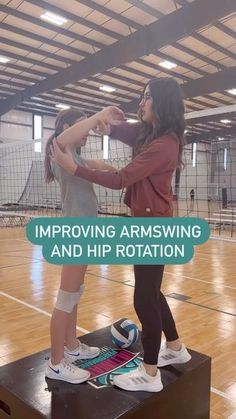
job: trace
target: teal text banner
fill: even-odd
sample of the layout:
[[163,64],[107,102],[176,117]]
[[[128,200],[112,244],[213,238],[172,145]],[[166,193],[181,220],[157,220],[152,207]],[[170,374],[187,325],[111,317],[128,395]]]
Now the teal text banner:
[[184,264],[191,260],[194,254],[194,246],[199,245],[207,241],[210,235],[210,229],[208,223],[200,218],[85,218],[36,218],[30,221],[27,226],[27,237],[32,243],[43,246],[43,255],[48,262],[54,264],[151,264]]

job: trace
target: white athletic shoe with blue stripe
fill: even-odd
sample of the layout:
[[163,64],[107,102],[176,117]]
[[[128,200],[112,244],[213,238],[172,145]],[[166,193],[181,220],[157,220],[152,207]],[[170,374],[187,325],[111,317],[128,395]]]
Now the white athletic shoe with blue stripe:
[[66,359],[71,362],[78,361],[76,360],[91,359],[97,357],[100,353],[100,349],[97,347],[92,347],[80,342],[79,341],[79,345],[75,350],[71,351],[67,348],[65,346],[64,350],[64,354],[65,358]]
[[68,361],[64,359],[62,359],[60,363],[56,365],[52,364],[50,360],[49,361],[46,370],[45,374],[46,378],[50,378],[51,379],[65,381],[74,384],[78,384],[87,381],[90,377],[90,373],[87,371],[77,367]]

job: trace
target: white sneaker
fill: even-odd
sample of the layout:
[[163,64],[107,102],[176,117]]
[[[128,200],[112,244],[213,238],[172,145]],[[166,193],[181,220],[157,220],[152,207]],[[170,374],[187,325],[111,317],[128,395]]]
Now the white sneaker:
[[64,351],[64,355],[67,360],[71,362],[84,359],[91,359],[97,357],[100,353],[100,349],[97,347],[91,347],[83,343],[79,342],[79,346],[75,350],[71,351],[67,348],[65,346]]
[[187,350],[184,344],[182,344],[181,348],[179,351],[175,351],[168,348],[166,344],[160,349],[160,350],[158,358],[158,367],[163,367],[168,365],[177,364],[182,364],[186,363],[191,360],[191,356],[190,354]]
[[163,385],[161,379],[161,375],[159,369],[157,372],[157,376],[153,377],[147,374],[143,364],[140,364],[138,368],[131,372],[120,375],[115,376],[113,379],[113,384],[125,390],[130,391],[139,391],[158,392],[163,389]]
[[65,381],[70,383],[77,384],[81,383],[89,379],[91,374],[87,371],[77,367],[66,360],[62,359],[60,363],[56,365],[53,365],[49,359],[49,361],[46,369],[45,376],[52,379]]

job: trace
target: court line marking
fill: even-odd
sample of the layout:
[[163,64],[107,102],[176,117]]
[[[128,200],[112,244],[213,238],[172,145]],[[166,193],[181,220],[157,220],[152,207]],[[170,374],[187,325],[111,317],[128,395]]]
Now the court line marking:
[[[235,317],[236,317],[236,314],[234,313],[228,312],[210,307],[199,303],[195,303],[191,301],[187,300],[181,300],[169,294],[164,294],[166,298],[171,298],[180,302],[193,305],[199,307],[212,311],[217,312]],[[130,287],[134,288],[134,283],[128,284],[132,281],[126,281],[128,282],[121,283],[119,284],[123,284]],[[190,298],[192,298],[191,296]],[[108,280],[109,282],[109,279]],[[197,279],[196,280],[197,282]]]
[[[41,314],[43,314],[51,318],[52,316],[50,313],[37,307],[25,302],[14,297],[2,291],[0,291],[0,295],[1,295],[14,301],[38,312]],[[78,326],[76,326],[76,329],[79,330],[84,333],[91,333],[91,332],[85,329]]]
[[236,290],[236,287],[228,286],[229,285],[224,285],[220,283],[217,283],[204,280],[187,276],[181,274],[169,272],[165,270],[164,272],[164,276],[166,274],[170,275],[179,276],[179,278],[185,278],[191,280],[192,280],[209,284],[213,286],[220,286],[224,288],[228,288],[231,289]]
[[[212,282],[186,276],[185,276],[181,274],[169,272],[165,270],[164,273],[165,276],[167,274],[176,276],[180,279],[182,278],[192,280],[209,284],[213,286],[218,286],[231,289],[236,290],[236,287],[233,287],[221,284],[222,283],[214,283]],[[125,285],[134,287],[134,281],[129,279],[124,281],[113,280],[108,277],[105,277],[98,274],[95,274],[91,272],[86,272],[86,275],[89,275],[97,277],[113,282],[120,284],[124,284]]]
[[228,242],[232,242],[235,243],[236,241],[236,239],[224,237],[213,236],[209,238],[212,240],[220,240]]
[[235,403],[236,399],[236,398],[231,397],[231,396],[226,393],[219,390],[213,387],[211,387],[211,392],[216,394]]
[[[14,301],[23,305],[40,313],[47,316],[47,317],[51,317],[51,314],[44,310],[38,308],[34,306],[16,298],[2,291],[0,291],[0,295],[1,295]],[[211,387],[211,392],[212,392],[220,396],[233,402],[235,402],[236,400],[229,396],[228,394],[221,391],[213,387]],[[81,331],[85,333],[91,333],[91,332],[85,329],[76,326],[76,329]]]
[[16,238],[7,238],[7,237],[3,239],[0,239],[0,241],[24,241],[28,243],[30,242],[22,239]]
[[[45,259],[43,258],[41,258],[37,257],[39,258],[32,256],[33,257],[29,256],[21,255],[14,254],[14,255],[10,253],[14,253],[19,252],[14,250],[15,251],[4,252],[0,252],[0,256],[6,256],[10,258],[18,258],[36,261],[41,261],[39,262],[43,261],[44,263]],[[26,249],[25,252],[27,251]]]
[[[215,283],[208,281],[200,279],[187,276],[183,275],[181,275],[181,278],[185,278],[187,279],[205,283],[209,284],[213,286],[220,286],[224,288],[228,288],[231,289],[236,290],[236,287],[234,287],[226,285],[219,283]],[[178,274],[170,272],[169,272],[165,270],[164,273],[165,274],[177,276]],[[35,260],[44,262],[44,259],[37,259],[33,257],[32,260]],[[113,280],[113,282],[124,283],[128,281],[117,281]],[[90,273],[90,275],[101,277],[101,275]],[[27,241],[20,239],[15,239],[18,240],[23,241],[28,243]],[[104,277],[102,276],[103,279],[108,279],[110,278]],[[18,257],[20,256],[15,256]],[[87,273],[89,273],[88,271]]]
[[[203,280],[196,278],[190,277],[183,275],[181,275],[181,278],[184,278],[192,280],[209,284],[213,286],[220,286],[224,288],[228,288],[231,289],[236,290],[236,287],[232,287],[232,286],[225,285],[218,283],[213,283],[209,281]],[[164,274],[175,275],[176,277],[176,273],[172,273],[165,270],[164,273]],[[22,239],[11,239],[13,240],[24,241],[22,242],[30,243],[29,241]],[[102,277],[100,275],[92,274],[90,275]],[[127,281],[122,282],[118,281],[114,281],[114,282],[123,283]],[[109,281],[109,278],[103,277],[104,279],[108,279]],[[216,240],[220,240],[220,238],[216,238]]]
[[[223,314],[230,315],[234,317],[236,317],[236,314],[235,313],[227,312],[219,309],[208,307],[210,306],[206,306],[202,304],[196,303],[195,303],[187,300],[182,302],[193,305],[199,307],[211,310],[211,311],[218,312]],[[165,295],[170,298],[174,298],[176,299],[178,298],[172,297],[169,295]],[[181,301],[180,299],[179,301]]]
[[[8,265],[1,266],[0,269],[14,268],[17,267],[22,266],[31,265],[31,262],[30,261],[25,263],[20,264]],[[41,262],[42,261],[34,261],[34,263],[38,263],[37,264]]]

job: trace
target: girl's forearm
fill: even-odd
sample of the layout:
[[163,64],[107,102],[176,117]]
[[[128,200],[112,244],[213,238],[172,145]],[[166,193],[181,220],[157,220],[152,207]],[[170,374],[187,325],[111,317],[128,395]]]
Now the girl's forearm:
[[63,147],[64,148],[67,146],[71,145],[75,145],[79,146],[80,145],[82,140],[86,137],[91,129],[95,129],[97,127],[99,120],[99,113],[96,114],[88,118],[78,122],[61,133],[57,138],[59,145]]

